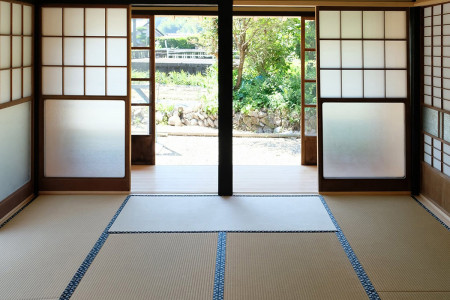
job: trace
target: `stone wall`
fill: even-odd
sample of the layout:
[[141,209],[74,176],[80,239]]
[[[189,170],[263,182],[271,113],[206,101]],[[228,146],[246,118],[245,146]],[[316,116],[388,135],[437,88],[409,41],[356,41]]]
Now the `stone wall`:
[[[300,118],[297,112],[292,112],[289,113],[285,112],[260,110],[258,111],[251,111],[248,113],[237,112],[233,114],[233,125],[234,129],[259,133],[279,133],[285,131],[298,131],[300,126]],[[167,124],[173,126],[201,126],[205,127],[218,128],[218,118],[217,114],[207,114],[200,106],[195,108],[185,107],[178,107],[169,112],[157,111],[155,116],[156,124]]]

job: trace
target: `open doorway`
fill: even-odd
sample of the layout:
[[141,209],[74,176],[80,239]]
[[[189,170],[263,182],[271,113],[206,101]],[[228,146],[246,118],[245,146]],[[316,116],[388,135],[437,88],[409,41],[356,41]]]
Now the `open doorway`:
[[267,17],[235,16],[233,22],[234,56],[233,119],[233,143],[234,189],[236,193],[248,192],[287,193],[318,192],[316,158],[316,87],[315,22],[314,17]]
[[[149,41],[138,44],[132,48],[132,81],[146,82],[151,91],[148,102],[151,112],[143,111],[141,115],[150,114],[148,124],[140,119],[138,114],[133,114],[133,128],[142,127],[147,131],[134,130],[135,136],[149,134],[152,146],[146,145],[150,159],[145,165],[133,166],[132,192],[146,192],[217,193],[218,143],[218,110],[217,47],[210,42],[218,40],[217,31],[212,29],[217,25],[217,18],[199,16],[157,15],[145,17],[140,16],[133,19],[133,35]],[[144,93],[133,84],[133,92],[139,96]],[[145,104],[131,104],[139,107],[141,113]]]

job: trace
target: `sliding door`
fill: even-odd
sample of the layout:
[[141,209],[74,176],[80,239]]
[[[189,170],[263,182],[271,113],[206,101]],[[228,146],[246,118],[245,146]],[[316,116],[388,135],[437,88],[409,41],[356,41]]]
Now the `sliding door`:
[[0,218],[28,197],[33,194],[33,140],[32,136],[33,126],[33,105],[34,101],[33,82],[33,9],[32,5],[13,1],[0,1]]
[[404,9],[384,9],[378,8],[344,9],[328,7],[317,10],[318,35],[318,101],[319,131],[319,191],[409,191],[410,172],[409,153],[406,149],[410,148],[409,129],[409,79],[408,42],[408,12]]
[[40,190],[130,190],[130,145],[129,132],[130,106],[129,102],[130,86],[130,42],[129,38],[130,10],[129,6],[78,6],[70,5],[70,7],[50,6],[41,8],[41,65],[40,130]]

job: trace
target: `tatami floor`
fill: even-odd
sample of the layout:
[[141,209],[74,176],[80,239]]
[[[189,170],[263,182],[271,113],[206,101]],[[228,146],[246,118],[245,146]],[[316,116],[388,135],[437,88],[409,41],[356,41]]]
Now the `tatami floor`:
[[[218,167],[209,165],[201,166],[156,165],[152,166],[133,165],[131,169],[131,193],[211,193],[216,194],[218,190]],[[269,166],[257,165],[235,165],[233,172],[233,189],[235,193],[269,193],[284,194],[307,193],[318,193],[318,181],[317,166],[279,166],[273,165]]]
[[323,196],[322,203],[337,228],[337,232],[183,232],[139,232],[115,233],[107,231],[127,205],[127,195],[44,195],[39,197],[0,227],[0,299],[246,299],[450,299],[450,228],[426,210],[419,202],[408,196]]

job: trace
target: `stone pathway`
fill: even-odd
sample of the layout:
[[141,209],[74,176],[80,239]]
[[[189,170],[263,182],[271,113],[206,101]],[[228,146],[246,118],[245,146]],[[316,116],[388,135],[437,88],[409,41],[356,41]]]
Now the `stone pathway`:
[[[233,141],[234,145],[233,154],[234,165],[300,165],[300,138],[257,138],[235,137]],[[209,136],[177,136],[170,135],[166,136],[158,136],[156,142],[156,165],[217,165],[218,161],[218,138]]]

